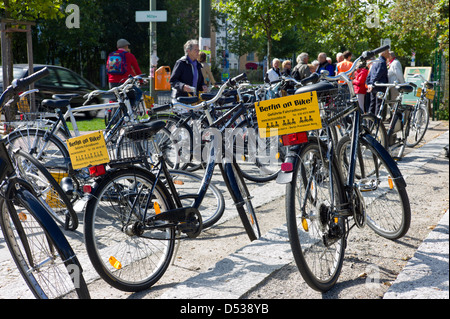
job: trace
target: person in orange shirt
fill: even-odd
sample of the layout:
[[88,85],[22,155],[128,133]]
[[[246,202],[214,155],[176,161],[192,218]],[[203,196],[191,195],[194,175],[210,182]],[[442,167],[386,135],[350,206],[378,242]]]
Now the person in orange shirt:
[[[343,53],[344,61],[341,62],[337,64],[336,70],[336,74],[337,74],[348,71],[352,66],[353,64],[353,62],[351,62],[352,54],[350,51],[346,51]],[[343,81],[339,81],[339,83],[344,83]]]

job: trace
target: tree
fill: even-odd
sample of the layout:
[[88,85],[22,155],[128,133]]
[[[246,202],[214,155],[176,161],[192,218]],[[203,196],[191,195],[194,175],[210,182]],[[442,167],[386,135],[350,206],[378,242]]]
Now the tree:
[[302,24],[315,17],[320,11],[320,7],[327,1],[311,1],[283,0],[279,1],[267,0],[220,0],[214,7],[219,11],[228,15],[228,19],[234,28],[236,34],[251,35],[255,40],[265,36],[267,43],[267,60],[269,65],[272,57],[272,49],[273,41],[279,41],[282,37],[283,33],[292,29],[296,25]]

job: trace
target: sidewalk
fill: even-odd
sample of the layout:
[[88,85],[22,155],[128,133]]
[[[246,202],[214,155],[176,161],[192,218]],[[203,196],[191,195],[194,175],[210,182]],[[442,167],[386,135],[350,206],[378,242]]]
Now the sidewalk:
[[[236,299],[244,297],[246,293],[256,287],[269,278],[278,270],[292,262],[293,258],[288,239],[286,224],[281,227],[272,229],[268,234],[231,254],[220,261],[212,268],[170,288],[158,298],[165,299],[219,299],[223,298]],[[429,235],[416,252],[414,257],[410,261],[394,282],[384,297],[397,299],[414,298],[449,298],[449,255],[448,210],[441,221]],[[441,154],[444,146],[448,144],[449,133],[448,131],[415,151],[399,163],[402,172],[406,178],[416,170]]]
[[439,223],[419,247],[414,256],[408,263],[397,279],[384,296],[384,299],[449,299],[449,212],[448,210]]

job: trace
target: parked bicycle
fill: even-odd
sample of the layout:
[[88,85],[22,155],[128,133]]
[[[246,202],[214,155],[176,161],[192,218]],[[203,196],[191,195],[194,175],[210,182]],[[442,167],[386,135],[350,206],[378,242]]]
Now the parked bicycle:
[[424,136],[427,130],[429,123],[429,106],[433,102],[435,94],[435,86],[439,85],[439,81],[428,81],[420,74],[408,74],[408,75],[422,80],[422,87],[417,89],[416,95],[418,99],[416,103],[412,112],[410,123],[410,131],[405,144],[409,147],[414,147],[420,143]]
[[[21,175],[22,171],[15,169],[5,145],[5,139],[0,139],[0,224],[6,244],[21,274],[29,288],[36,298],[46,299],[51,298],[89,298],[89,292],[83,276],[83,270],[68,241],[51,216],[47,208],[39,199],[33,187]],[[49,71],[45,68],[25,78],[15,80],[3,93],[0,98],[0,106],[8,107],[15,104],[19,99],[19,92],[23,91],[32,83],[47,75]]]
[[388,106],[387,93],[382,92],[378,92],[377,96],[381,101],[380,107],[378,114],[374,115],[369,113],[363,115],[363,121],[370,124],[372,131],[376,132],[376,135],[380,137],[380,143],[385,146],[394,157],[398,160],[402,158],[406,147],[408,138],[410,134],[411,122],[414,106],[402,103],[402,99],[404,94],[412,92],[414,90],[414,86],[410,83],[405,83],[401,84],[395,83],[374,83],[375,86],[391,88],[389,87],[394,87],[398,90],[399,94],[392,107],[392,113],[390,122],[387,131],[384,125],[382,119],[383,110]]
[[[246,184],[238,165],[232,158],[223,157],[221,137],[214,134],[211,137],[208,160],[202,182],[196,194],[191,199],[192,203],[187,205],[185,199],[178,195],[174,179],[169,171],[164,157],[161,152],[153,154],[152,172],[135,165],[119,166],[116,170],[105,170],[105,174],[97,182],[86,208],[85,221],[85,238],[88,254],[94,267],[103,279],[115,288],[127,291],[138,291],[148,288],[157,282],[165,272],[174,254],[175,241],[183,234],[189,238],[196,238],[203,229],[203,220],[200,208],[210,184],[216,164],[218,165],[225,183],[230,193],[246,232],[252,241],[261,236],[256,216]],[[142,128],[131,127],[125,132],[134,150],[133,161],[145,163],[148,159],[145,150],[140,149],[145,142],[165,126],[165,122],[153,122]],[[241,103],[234,107],[221,118],[209,125],[222,133],[247,110]],[[226,87],[234,85],[243,78],[238,76],[222,86],[215,98],[195,106],[183,105],[188,110],[205,110],[218,100]],[[127,163],[122,153],[117,160],[123,165]],[[227,140],[227,147],[231,147],[233,141]],[[153,143],[154,149],[159,150],[158,143]]]
[[[305,280],[313,289],[324,292],[332,288],[340,275],[349,232],[354,226],[361,227],[367,225],[378,234],[387,238],[394,239],[402,237],[409,229],[411,214],[406,188],[406,184],[395,162],[385,149],[361,124],[360,109],[349,76],[360,63],[389,48],[385,46],[372,51],[366,51],[356,60],[350,70],[333,77],[322,75],[324,82],[304,87],[302,93],[315,91],[324,93],[334,86],[326,82],[344,80],[348,85],[351,98],[346,109],[322,120],[323,128],[328,131],[338,120],[351,114],[353,122],[348,144],[344,143],[342,138],[336,153],[330,140],[323,142],[318,135],[307,137],[307,132],[295,133],[292,137],[288,136],[284,140],[303,144],[291,146],[276,182],[286,183],[286,208],[287,224],[292,251],[299,270]],[[333,136],[328,132],[327,137]]]

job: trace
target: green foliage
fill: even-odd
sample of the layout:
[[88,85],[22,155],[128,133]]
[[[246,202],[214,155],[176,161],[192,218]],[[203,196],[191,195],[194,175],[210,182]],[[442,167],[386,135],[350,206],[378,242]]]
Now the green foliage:
[[0,2],[0,12],[2,17],[9,18],[16,20],[25,21],[32,21],[40,18],[47,19],[54,19],[62,15],[60,10],[63,0],[8,0]]

